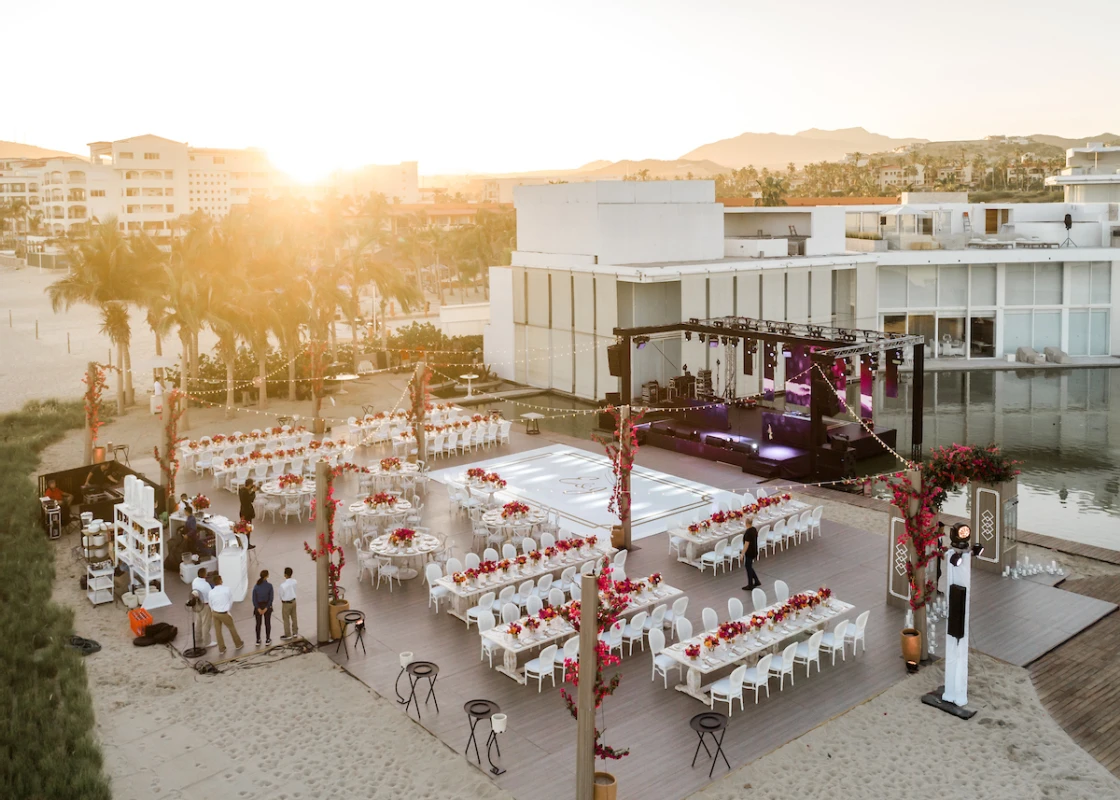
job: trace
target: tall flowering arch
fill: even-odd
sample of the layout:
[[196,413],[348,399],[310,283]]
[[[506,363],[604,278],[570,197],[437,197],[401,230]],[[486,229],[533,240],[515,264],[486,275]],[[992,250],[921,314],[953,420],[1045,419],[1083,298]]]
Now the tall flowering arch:
[[611,415],[615,422],[614,436],[610,438],[595,436],[595,440],[604,446],[605,453],[611,461],[615,482],[607,509],[619,518],[620,523],[624,523],[630,518],[631,502],[631,495],[626,489],[629,484],[627,480],[633,468],[636,455],[639,449],[637,426],[645,412],[632,410],[630,415],[624,419],[619,409],[613,406],[609,406],[604,410]]

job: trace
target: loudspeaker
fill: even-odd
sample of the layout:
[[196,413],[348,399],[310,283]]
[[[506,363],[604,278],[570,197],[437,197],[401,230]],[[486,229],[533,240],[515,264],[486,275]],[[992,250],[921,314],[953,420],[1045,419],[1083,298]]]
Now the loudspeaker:
[[609,373],[612,377],[622,377],[622,373],[621,356],[622,356],[621,345],[617,344],[607,346],[607,354]]
[[1068,213],[1064,215],[1064,225],[1067,231],[1072,229],[1072,225],[1073,223],[1071,214]]
[[754,353],[753,341],[749,340],[744,340],[743,363],[743,375],[753,375]]
[[705,439],[705,444],[709,446],[720,448],[726,448],[730,445],[728,439],[713,435],[708,435]]
[[959,640],[965,635],[965,617],[967,598],[967,590],[962,586],[954,584],[949,586],[949,615],[947,623],[947,631],[950,636]]
[[610,405],[617,406],[621,404],[621,392],[606,392],[606,402]]

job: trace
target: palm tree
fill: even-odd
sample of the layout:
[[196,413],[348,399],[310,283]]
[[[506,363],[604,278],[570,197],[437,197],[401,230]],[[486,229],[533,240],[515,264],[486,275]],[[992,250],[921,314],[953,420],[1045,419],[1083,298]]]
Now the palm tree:
[[406,278],[404,270],[407,261],[397,248],[383,248],[372,255],[369,261],[366,274],[369,281],[375,285],[379,300],[381,324],[382,350],[388,350],[388,326],[387,307],[390,300],[395,300],[405,312],[410,310],[412,306],[423,302],[423,296],[413,283]]
[[130,344],[131,331],[127,306],[122,302],[113,301],[101,304],[101,321],[100,332],[108,337],[112,343],[116,346],[118,366],[116,373],[116,387],[118,414],[123,416],[126,399],[124,377],[125,372],[124,363],[124,353]]
[[764,178],[756,181],[761,194],[758,204],[764,206],[779,206],[786,205],[784,197],[788,192],[788,186],[785,180],[779,177],[767,174]]

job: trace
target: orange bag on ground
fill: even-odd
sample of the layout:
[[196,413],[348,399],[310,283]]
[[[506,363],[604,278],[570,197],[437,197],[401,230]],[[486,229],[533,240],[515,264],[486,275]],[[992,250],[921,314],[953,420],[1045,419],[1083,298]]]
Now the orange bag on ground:
[[139,608],[128,611],[128,615],[130,622],[130,626],[134,636],[139,636],[143,635],[147,627],[153,622],[153,618],[148,611],[142,608]]

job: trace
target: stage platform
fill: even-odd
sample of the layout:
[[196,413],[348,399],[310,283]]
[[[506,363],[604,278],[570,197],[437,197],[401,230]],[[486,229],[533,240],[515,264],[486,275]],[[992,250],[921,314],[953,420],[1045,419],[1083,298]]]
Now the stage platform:
[[[444,484],[458,482],[468,466],[481,467],[499,474],[510,486],[496,496],[500,503],[517,500],[557,509],[562,517],[561,525],[577,533],[607,536],[618,519],[606,509],[614,481],[611,463],[605,456],[563,445],[552,446],[480,461],[467,465],[432,471],[432,478]],[[730,494],[723,490],[636,465],[631,474],[632,510],[632,539],[637,540],[663,532],[677,516],[686,515],[690,518],[699,513],[709,513],[722,494]]]

